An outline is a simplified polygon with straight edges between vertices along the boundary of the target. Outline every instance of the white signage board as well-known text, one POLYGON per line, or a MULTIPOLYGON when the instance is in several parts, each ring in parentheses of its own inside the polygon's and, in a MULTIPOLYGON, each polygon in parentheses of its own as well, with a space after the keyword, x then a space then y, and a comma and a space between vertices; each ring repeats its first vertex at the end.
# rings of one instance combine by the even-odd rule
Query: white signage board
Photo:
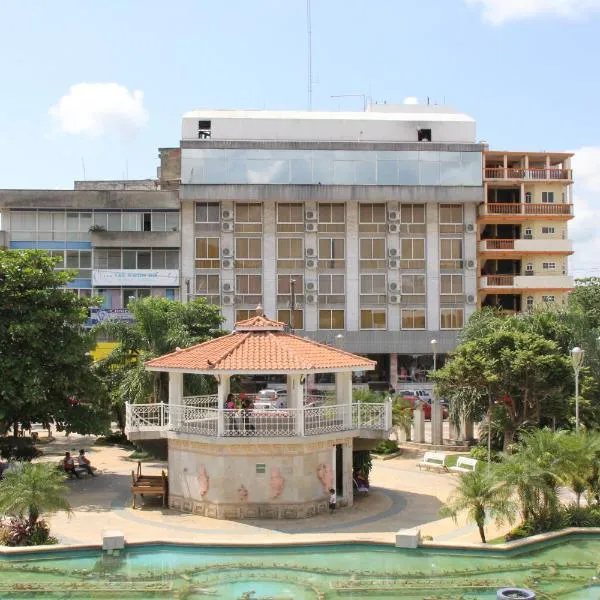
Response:
POLYGON ((112 287, 129 286, 152 287, 175 287, 179 286, 179 270, 153 270, 149 269, 129 270, 108 270, 100 269, 92 271, 92 285, 95 287, 112 287))

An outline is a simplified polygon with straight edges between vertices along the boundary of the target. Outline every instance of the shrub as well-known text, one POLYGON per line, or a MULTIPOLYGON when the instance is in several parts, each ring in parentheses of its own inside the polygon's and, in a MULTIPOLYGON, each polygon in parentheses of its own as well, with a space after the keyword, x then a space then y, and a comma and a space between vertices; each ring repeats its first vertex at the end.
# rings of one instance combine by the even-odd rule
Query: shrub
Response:
POLYGON ((124 433, 120 432, 114 432, 104 436, 98 437, 94 445, 122 445, 124 446, 133 447, 133 444, 129 441, 124 433))
POLYGON ((26 437, 21 438, 9 437, 4 438, 0 438, 0 454, 5 460, 29 461, 42 455, 42 453, 38 448, 33 445, 33 439, 26 437))
POLYGON ((357 470, 362 473, 364 477, 368 480, 372 467, 372 462, 371 453, 367 450, 353 451, 353 471, 357 470))
MULTIPOLYGON (((483 463, 486 463, 488 459, 488 454, 487 445, 478 445, 471 447, 470 452, 471 457, 483 463)), ((501 454, 498 452, 492 449, 491 456, 491 462, 496 463, 501 462, 501 454)))
POLYGON ((48 524, 43 520, 37 521, 32 527, 28 520, 14 517, 4 520, 0 525, 0 544, 8 546, 14 546, 47 545, 57 544, 58 540, 54 537, 50 536, 50 530, 48 524))
POLYGON ((379 454, 387 455, 392 454, 398 451, 398 443, 394 440, 385 440, 380 442, 374 450, 374 453, 379 454))

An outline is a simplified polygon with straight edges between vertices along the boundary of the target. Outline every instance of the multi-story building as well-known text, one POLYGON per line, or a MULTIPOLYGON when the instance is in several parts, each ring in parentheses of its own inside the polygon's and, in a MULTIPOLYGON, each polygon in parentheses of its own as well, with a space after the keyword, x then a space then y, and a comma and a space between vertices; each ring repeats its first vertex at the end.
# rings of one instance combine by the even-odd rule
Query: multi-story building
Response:
POLYGON ((222 307, 226 327, 253 315, 259 303, 268 317, 286 322, 301 335, 366 355, 378 362, 373 378, 382 386, 421 381, 433 362, 431 340, 436 339, 440 356, 455 347, 458 331, 477 306, 495 305, 517 313, 540 303, 561 302, 573 284, 566 263, 572 250, 566 224, 573 215, 570 154, 498 152, 477 141, 474 119, 446 107, 374 105, 364 112, 342 113, 250 111, 194 111, 183 116, 181 147, 159 149, 160 167, 156 180, 76 182, 74 191, 0 190, 1 242, 11 248, 41 247, 62 256, 60 267, 79 269, 79 276, 71 285, 82 293, 103 295, 105 314, 126 317, 129 298, 153 294, 182 300, 202 296, 222 307))
POLYGON ((508 312, 523 312, 543 303, 564 303, 567 293, 573 286, 573 279, 568 274, 568 257, 573 251, 567 228, 568 221, 573 218, 571 154, 559 153, 526 153, 487 151, 484 156, 484 200, 479 211, 479 258, 481 273, 479 295, 482 306, 498 306, 508 312))
POLYGON ((477 207, 483 198, 482 157, 485 146, 476 142, 474 119, 444 107, 375 105, 360 113, 277 112, 263 111, 196 111, 184 115, 181 148, 182 278, 190 281, 194 293, 221 302, 227 326, 252 315, 259 302, 268 316, 292 324, 302 335, 366 355, 378 361, 377 378, 386 385, 417 377, 432 366, 431 339, 437 339, 441 354, 454 347, 458 331, 477 305, 477 207), (295 282, 295 311, 291 314, 290 278, 295 282))

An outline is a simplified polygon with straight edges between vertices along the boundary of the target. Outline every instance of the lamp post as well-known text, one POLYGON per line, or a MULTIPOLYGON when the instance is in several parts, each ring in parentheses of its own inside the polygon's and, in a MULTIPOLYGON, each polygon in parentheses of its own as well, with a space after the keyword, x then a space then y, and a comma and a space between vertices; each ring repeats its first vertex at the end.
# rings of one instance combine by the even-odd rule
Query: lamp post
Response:
MULTIPOLYGON (((432 404, 431 417, 432 439, 432 445, 439 445, 443 444, 443 415, 440 401, 435 391, 435 383, 432 392, 432 404)), ((430 343, 433 356, 433 369, 434 375, 437 370, 437 363, 438 341, 434 338, 430 343)))
POLYGON ((584 359, 585 351, 579 347, 574 347, 571 351, 571 356, 575 377, 575 409, 576 427, 576 431, 580 430, 579 429, 579 375, 580 369, 583 364, 584 359))

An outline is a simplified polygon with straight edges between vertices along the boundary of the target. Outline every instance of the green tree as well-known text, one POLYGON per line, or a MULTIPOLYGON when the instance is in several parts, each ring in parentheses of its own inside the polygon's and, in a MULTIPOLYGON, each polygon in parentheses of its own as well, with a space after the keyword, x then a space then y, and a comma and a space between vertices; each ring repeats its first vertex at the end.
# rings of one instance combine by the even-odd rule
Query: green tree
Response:
MULTIPOLYGON (((134 322, 108 321, 98 326, 98 330, 119 344, 112 353, 96 366, 110 388, 115 411, 122 416, 124 398, 138 403, 147 401, 151 397, 158 401, 168 401, 168 377, 167 373, 148 372, 143 365, 149 360, 174 351, 178 347, 184 348, 223 335, 220 327, 223 321, 219 307, 209 304, 202 297, 186 304, 157 297, 148 297, 129 303, 128 307, 134 318, 134 322)), ((188 392, 195 394, 211 392, 213 383, 207 378, 200 376, 185 376, 184 386, 188 392)))
POLYGON ((561 448, 561 454, 564 458, 565 467, 561 474, 562 480, 576 493, 576 503, 579 508, 581 501, 581 497, 588 491, 590 502, 594 501, 599 504, 600 488, 600 435, 596 432, 577 432, 566 435, 562 435, 558 438, 561 448))
POLYGON ((600 327, 600 277, 590 277, 575 280, 575 287, 569 295, 569 307, 586 315, 592 328, 597 331, 600 327))
POLYGON ((95 344, 95 337, 83 329, 91 306, 97 304, 95 300, 77 297, 75 293, 62 289, 74 278, 74 271, 54 271, 57 260, 38 250, 0 250, 0 374, 0 423, 14 427, 15 436, 20 424, 27 426, 33 422, 56 423, 58 428, 87 433, 104 431, 109 424, 105 390, 90 369, 91 361, 89 353, 95 344))
POLYGON ((0 482, 0 513, 13 516, 24 521, 30 529, 34 529, 40 516, 44 514, 51 514, 61 510, 70 511, 70 507, 66 497, 69 488, 65 485, 65 475, 58 470, 54 465, 47 463, 29 463, 14 463, 13 467, 5 472, 3 478, 0 482))
POLYGON ((485 527, 486 518, 493 518, 496 524, 500 526, 505 522, 512 523, 514 518, 515 507, 510 495, 510 490, 497 479, 494 471, 486 468, 477 470, 460 476, 456 487, 445 505, 440 511, 440 515, 444 517, 452 517, 456 523, 458 516, 466 512, 469 522, 473 522, 477 525, 482 542, 486 544, 485 527))

